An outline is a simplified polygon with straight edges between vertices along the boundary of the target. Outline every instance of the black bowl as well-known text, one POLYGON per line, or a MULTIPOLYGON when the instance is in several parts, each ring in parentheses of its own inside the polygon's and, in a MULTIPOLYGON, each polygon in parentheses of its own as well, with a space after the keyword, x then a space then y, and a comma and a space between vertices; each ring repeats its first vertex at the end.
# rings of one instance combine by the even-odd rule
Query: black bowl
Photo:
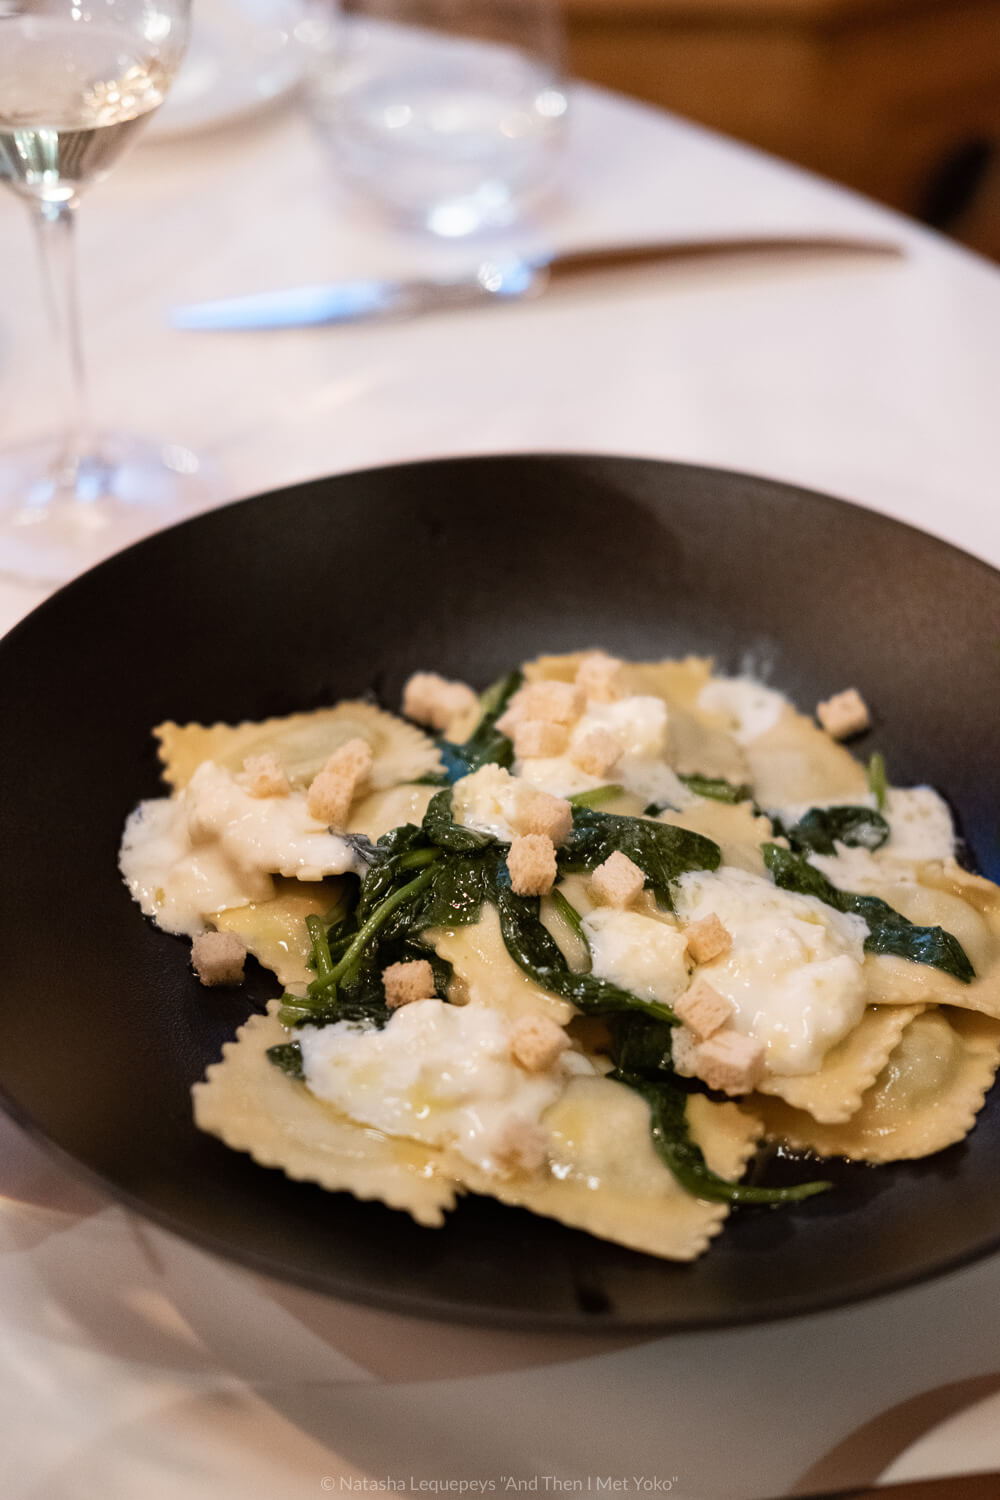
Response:
POLYGON ((58 593, 0 643, 0 693, 5 709, 0 765, 4 801, 0 907, 4 961, 0 1090, 9 1113, 124 1201, 168 1228, 243 1264, 335 1295, 426 1315, 533 1328, 680 1329, 786 1316, 879 1293, 979 1257, 1000 1244, 1000 1099, 991 1098, 969 1140, 923 1163, 833 1167, 838 1191, 789 1210, 737 1214, 702 1260, 689 1267, 657 1261, 482 1199, 465 1199, 442 1232, 419 1229, 405 1215, 284 1179, 193 1128, 188 1091, 244 1017, 275 989, 259 971, 238 995, 204 991, 191 976, 186 945, 143 920, 118 877, 115 854, 126 812, 159 786, 150 726, 164 719, 212 721, 271 715, 372 691, 393 706, 410 671, 426 667, 482 684, 531 654, 597 644, 631 658, 709 652, 728 670, 748 660, 803 706, 853 683, 872 705, 876 722, 858 752, 883 751, 895 782, 930 781, 953 802, 973 864, 1000 879, 994 783, 1000 574, 941 542, 860 508, 758 478, 618 457, 508 457, 427 463, 348 475, 253 499, 185 522, 118 555, 58 593))

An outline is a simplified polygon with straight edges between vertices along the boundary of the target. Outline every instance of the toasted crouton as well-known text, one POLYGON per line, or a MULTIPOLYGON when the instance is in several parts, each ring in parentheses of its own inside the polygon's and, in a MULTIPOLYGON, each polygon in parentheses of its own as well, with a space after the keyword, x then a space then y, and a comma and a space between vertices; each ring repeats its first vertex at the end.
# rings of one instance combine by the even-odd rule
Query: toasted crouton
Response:
POLYGON ((242 773, 236 778, 254 798, 263 798, 287 795, 290 791, 290 783, 276 755, 271 752, 255 756, 249 756, 244 759, 242 773))
POLYGON ((695 1053, 697 1073, 709 1087, 730 1095, 742 1095, 752 1091, 763 1075, 765 1049, 762 1043, 753 1038, 725 1028, 696 1046, 695 1053))
POLYGON ((584 656, 576 672, 576 683, 583 691, 588 699, 600 702, 610 702, 623 696, 622 675, 623 662, 602 651, 595 651, 584 656))
POLYGON ((548 1156, 549 1138, 543 1127, 530 1121, 511 1115, 504 1124, 495 1142, 494 1153, 499 1169, 504 1172, 537 1173, 545 1164, 548 1156))
POLYGON ((689 953, 697 964, 706 964, 728 952, 732 945, 732 937, 715 912, 683 928, 689 953))
POLYGON ((869 728, 871 722, 868 708, 861 696, 855 688, 850 688, 818 704, 815 712, 822 727, 836 740, 846 739, 869 728))
POLYGON ((446 730, 452 722, 477 707, 478 698, 474 690, 465 683, 447 679, 435 673, 419 672, 412 675, 405 684, 402 711, 406 717, 440 731, 446 730))
POLYGON ((585 701, 583 692, 572 683, 550 680, 542 680, 526 684, 512 698, 504 713, 496 722, 500 732, 512 737, 517 727, 527 721, 537 720, 552 724, 565 726, 574 722, 582 713, 585 701))
POLYGON ((622 757, 622 746, 616 737, 607 730, 595 729, 587 733, 581 741, 572 748, 571 758, 575 764, 590 775, 602 777, 608 774, 622 757))
POLYGON ((392 964, 381 973, 387 1008, 394 1009, 414 1001, 435 998, 435 982, 431 962, 418 959, 392 964))
POLYGON ((568 800, 543 791, 537 791, 532 795, 521 798, 511 818, 512 825, 518 834, 541 834, 551 839, 556 846, 563 843, 571 831, 573 822, 573 809, 568 800))
POLYGON ((713 987, 703 975, 698 975, 690 987, 673 1002, 674 1011, 687 1028, 691 1030, 699 1040, 705 1040, 716 1032, 730 1020, 734 1012, 732 1002, 713 987))
POLYGON ((610 906, 623 909, 631 905, 645 885, 645 873, 630 859, 619 851, 615 851, 592 872, 590 883, 591 891, 598 899, 610 906))
POLYGON ((695 1077, 697 1072, 697 1062, 696 1055, 698 1044, 698 1038, 690 1028, 684 1025, 672 1027, 670 1040, 672 1064, 675 1072, 683 1077, 695 1077))
POLYGON ((569 1044, 565 1030, 549 1018, 541 1015, 528 1015, 520 1018, 512 1027, 510 1043, 512 1056, 527 1072, 539 1072, 549 1069, 569 1044))
POLYGON ((191 962, 202 985, 209 987, 242 984, 247 950, 241 939, 235 933, 210 931, 195 937, 192 944, 191 962))
POLYGON ((367 782, 373 761, 372 750, 367 741, 359 737, 347 742, 331 755, 324 767, 311 783, 307 794, 307 808, 310 816, 334 828, 343 828, 346 824, 351 804, 356 794, 367 782))
POLYGON ((328 759, 323 769, 328 772, 352 777, 359 786, 368 779, 373 765, 373 753, 369 742, 360 737, 355 737, 341 745, 328 759))
POLYGON ((343 828, 346 824, 351 803, 354 796, 354 783, 351 779, 322 770, 310 784, 307 797, 307 808, 310 816, 332 828, 343 828))
POLYGON ((561 755, 568 747, 568 730, 563 725, 539 719, 532 719, 519 722, 514 726, 513 735, 515 754, 520 759, 561 755))
POLYGON ((540 834, 528 834, 515 837, 511 844, 506 863, 510 876, 512 889, 517 895, 531 896, 548 894, 555 882, 557 871, 555 847, 551 838, 540 834))

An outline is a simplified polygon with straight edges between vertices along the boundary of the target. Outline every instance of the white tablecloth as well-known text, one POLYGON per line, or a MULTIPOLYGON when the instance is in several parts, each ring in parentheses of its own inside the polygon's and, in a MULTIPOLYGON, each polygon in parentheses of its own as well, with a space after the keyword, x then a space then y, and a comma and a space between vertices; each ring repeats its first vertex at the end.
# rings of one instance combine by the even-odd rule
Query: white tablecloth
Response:
MULTIPOLYGON (((187 443, 215 465, 222 500, 328 473, 423 456, 524 450, 595 451, 684 459, 763 473, 847 497, 922 526, 1000 565, 1000 421, 1000 273, 958 249, 839 190, 663 115, 581 88, 561 198, 545 228, 556 245, 742 233, 864 233, 896 239, 906 257, 776 254, 650 266, 562 284, 538 302, 387 325, 255 335, 173 333, 165 314, 173 302, 403 266, 402 244, 373 232, 340 195, 303 115, 287 109, 237 129, 140 147, 83 208, 80 256, 95 407, 111 423, 187 443)), ((733 1500, 898 1475, 1000 1467, 1000 1363, 996 1335, 1000 1258, 874 1303, 767 1327, 654 1340, 579 1341, 430 1325, 326 1300, 215 1261, 87 1188, 4 1121, 0 1126, 0 1462, 5 1500, 286 1500, 367 1487, 442 1489, 466 1479, 499 1496, 515 1478, 543 1494, 571 1488, 733 1500)), ((28 221, 11 197, 0 204, 0 445, 32 435, 48 408, 50 370, 28 221)), ((45 591, 0 584, 0 629, 14 623, 45 591)))

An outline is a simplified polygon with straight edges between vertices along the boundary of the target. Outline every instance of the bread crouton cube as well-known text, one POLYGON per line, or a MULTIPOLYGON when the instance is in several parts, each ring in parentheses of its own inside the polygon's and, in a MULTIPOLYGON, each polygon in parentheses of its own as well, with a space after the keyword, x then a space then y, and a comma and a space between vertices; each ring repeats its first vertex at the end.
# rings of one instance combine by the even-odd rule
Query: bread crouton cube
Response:
POLYGON ((573 823, 573 809, 568 800, 543 791, 524 796, 510 820, 517 834, 538 834, 546 836, 557 846, 563 843, 570 833, 573 823))
POLYGON ((330 827, 341 828, 345 826, 354 793, 354 780, 325 770, 317 775, 310 785, 307 796, 307 809, 311 817, 330 827))
POLYGON ((518 725, 536 720, 555 725, 568 725, 574 722, 583 711, 585 699, 581 690, 572 683, 550 680, 544 680, 526 684, 512 698, 505 712, 497 721, 497 729, 512 738, 518 725))
POLYGON ((472 688, 463 682, 447 679, 435 673, 419 672, 412 675, 405 684, 402 709, 404 716, 439 731, 445 731, 453 721, 472 710, 478 704, 478 697, 472 688))
POLYGON ((366 740, 360 737, 355 737, 341 745, 328 759, 323 769, 330 773, 352 777, 358 786, 368 779, 373 765, 373 754, 371 746, 366 740))
POLYGON ((513 891, 518 895, 531 896, 548 894, 555 882, 557 871, 555 846, 549 837, 539 834, 518 835, 512 842, 506 862, 513 891))
POLYGON ((682 1024, 673 1028, 671 1032, 671 1058, 674 1071, 682 1077, 695 1077, 697 1072, 697 1062, 696 1055, 698 1044, 698 1038, 690 1028, 682 1024))
POLYGON ((701 919, 688 925, 683 929, 689 953, 697 964, 706 964, 728 952, 732 945, 731 934, 714 912, 701 919))
POLYGON ((242 983, 247 950, 241 939, 235 933, 211 931, 196 936, 192 943, 191 962, 201 984, 208 987, 236 985, 242 983))
POLYGON ((861 696, 855 688, 850 688, 818 704, 815 712, 823 729, 835 739, 841 740, 862 732, 870 727, 871 720, 868 708, 861 696))
POLYGON ((589 774, 599 777, 605 777, 622 757, 622 745, 613 734, 603 729, 595 729, 588 732, 572 749, 571 758, 576 765, 589 774))
POLYGON ((290 791, 290 783, 276 755, 271 752, 255 756, 249 756, 244 759, 242 772, 236 779, 254 798, 263 798, 287 795, 290 791))
POLYGON ((622 677, 623 661, 602 651, 586 653, 580 663, 576 675, 576 683, 583 691, 588 699, 600 702, 610 702, 622 697, 624 692, 622 677))
POLYGON ((565 726, 539 719, 532 719, 519 722, 514 728, 513 735, 515 754, 519 759, 561 755, 568 746, 568 731, 565 726))
POLYGON ((323 768, 310 785, 307 796, 307 809, 310 816, 334 828, 343 828, 346 824, 351 804, 357 792, 367 781, 373 762, 372 750, 367 741, 359 737, 347 742, 331 755, 323 768))
POLYGON ((630 858, 619 851, 615 851, 593 871, 590 881, 591 892, 602 902, 613 907, 623 909, 631 905, 645 885, 645 874, 630 858))
POLYGON ((742 1095, 752 1091, 763 1075, 765 1049, 762 1043, 753 1038, 725 1028, 696 1046, 695 1053, 697 1073, 709 1087, 729 1095, 742 1095))
POLYGON ((537 1173, 545 1164, 548 1158, 549 1138, 543 1127, 531 1121, 511 1115, 501 1128, 495 1140, 493 1153, 500 1170, 505 1173, 537 1173))
POLYGON ((692 1031, 699 1041, 707 1039, 722 1028, 731 1018, 734 1012, 732 1002, 713 987, 703 975, 698 975, 690 987, 673 1002, 673 1009, 684 1025, 692 1031))
POLYGON ((427 960, 410 960, 389 965, 382 973, 382 978, 387 1008, 394 1009, 414 1001, 435 998, 435 981, 431 963, 427 960))
POLYGON ((520 1018, 512 1027, 510 1040, 511 1052, 514 1059, 528 1072, 540 1072, 549 1069, 570 1043, 564 1029, 548 1017, 537 1015, 528 1015, 520 1018))

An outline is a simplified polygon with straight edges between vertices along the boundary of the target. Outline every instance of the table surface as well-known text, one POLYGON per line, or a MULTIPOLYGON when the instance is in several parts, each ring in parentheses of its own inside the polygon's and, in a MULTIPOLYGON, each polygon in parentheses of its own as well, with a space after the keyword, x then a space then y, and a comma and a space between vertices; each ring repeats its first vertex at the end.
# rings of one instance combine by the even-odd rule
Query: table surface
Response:
MULTIPOLYGON (((187 443, 215 466, 220 501, 351 468, 463 453, 565 451, 639 454, 752 471, 834 493, 918 525, 999 565, 1000 273, 921 229, 800 172, 663 115, 582 87, 577 91, 561 192, 537 230, 560 247, 660 237, 857 233, 892 238, 905 254, 747 253, 601 273, 558 285, 540 301, 361 328, 238 335, 173 333, 165 316, 172 302, 404 267, 415 252, 344 197, 301 109, 289 106, 232 129, 140 146, 83 209, 80 258, 95 408, 116 425, 187 443)), ((996 1334, 1000 1257, 862 1306, 763 1327, 653 1339, 582 1340, 432 1325, 324 1299, 222 1263, 119 1207, 0 1119, 0 1463, 6 1500, 144 1496, 144 1500, 284 1500, 364 1487, 449 1492, 584 1489, 738 1500, 896 1477, 1000 1467, 1000 1365, 996 1334)), ((34 434, 51 378, 28 221, 12 197, 0 204, 0 445, 34 434)), ((0 583, 0 630, 29 610, 45 590, 0 583)))

